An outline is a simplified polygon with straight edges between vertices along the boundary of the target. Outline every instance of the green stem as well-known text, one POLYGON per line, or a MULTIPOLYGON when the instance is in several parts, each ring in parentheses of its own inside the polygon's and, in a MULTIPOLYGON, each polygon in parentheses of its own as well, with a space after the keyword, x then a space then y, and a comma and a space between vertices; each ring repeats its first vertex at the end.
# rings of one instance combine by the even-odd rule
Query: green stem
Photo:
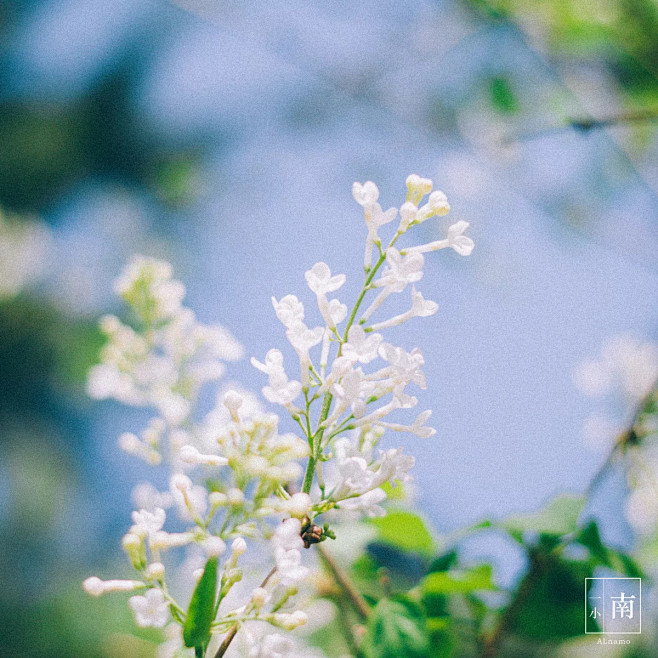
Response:
MULTIPOLYGON (((321 413, 318 422, 318 428, 309 442, 311 450, 304 477, 302 489, 303 493, 310 493, 312 486, 316 467, 322 452, 322 442, 324 431, 322 424, 328 417, 333 397, 328 390, 324 395, 321 413)), ((347 341, 349 330, 353 324, 359 309, 377 272, 385 260, 386 252, 397 240, 400 234, 396 233, 386 250, 381 253, 377 261, 367 274, 362 288, 349 317, 337 353, 337 357, 341 356, 342 345, 347 341)), ((307 398, 307 423, 309 418, 308 397, 307 398)))

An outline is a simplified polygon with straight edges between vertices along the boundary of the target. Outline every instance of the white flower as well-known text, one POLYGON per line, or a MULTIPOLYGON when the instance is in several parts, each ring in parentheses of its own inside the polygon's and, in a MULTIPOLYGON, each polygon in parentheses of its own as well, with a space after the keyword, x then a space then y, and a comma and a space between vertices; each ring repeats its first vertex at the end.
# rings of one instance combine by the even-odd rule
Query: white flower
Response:
POLYGON ((251 359, 251 364, 255 367, 269 376, 282 374, 286 374, 283 365, 283 355, 279 349, 272 349, 267 352, 265 359, 265 363, 258 362, 253 356, 251 359))
POLYGON ((169 620, 169 605, 165 599, 161 590, 153 588, 149 590, 142 596, 134 596, 129 599, 129 604, 133 612, 137 625, 141 627, 164 627, 169 620))
POLYGON ((346 305, 341 303, 338 299, 333 299, 328 302, 328 310, 331 317, 332 322, 332 326, 336 327, 335 326, 344 320, 347 315, 348 310, 346 305))
POLYGON ((367 516, 372 517, 385 516, 385 510, 377 504, 386 499, 386 493, 380 488, 376 488, 357 497, 342 500, 339 505, 340 509, 344 510, 361 512, 367 516))
POLYGON ((362 371, 359 367, 358 369, 348 371, 339 381, 334 383, 331 387, 331 391, 337 401, 335 408, 325 422, 323 426, 329 426, 338 420, 340 416, 347 408, 351 406, 352 412, 355 417, 359 418, 364 415, 366 407, 364 399, 368 394, 371 386, 365 379, 362 371))
POLYGON ((381 240, 378 233, 380 227, 394 220, 397 215, 397 208, 391 208, 384 212, 378 203, 373 203, 368 205, 364 206, 364 217, 368 231, 365 245, 364 266, 367 270, 371 267, 372 259, 372 252, 374 244, 381 244, 381 240))
POLYGON ((166 514, 164 509, 160 508, 156 508, 153 512, 143 509, 132 512, 132 517, 137 533, 143 536, 151 536, 162 528, 166 519, 166 514))
POLYGON ((385 342, 379 349, 380 356, 390 364, 389 371, 394 382, 399 383, 404 383, 413 382, 422 389, 426 388, 426 379, 421 367, 424 365, 424 359, 421 352, 418 348, 414 348, 411 352, 407 352, 401 347, 397 347, 385 342))
POLYGON ((426 410, 417 416, 413 424, 410 426, 385 422, 381 422, 379 423, 382 427, 396 431, 410 432, 421 438, 428 438, 436 433, 436 429, 426 426, 425 424, 429 419, 432 413, 430 410, 426 410))
POLYGON ((104 581, 97 577, 90 577, 85 580, 82 585, 85 591, 92 596, 99 596, 107 592, 114 591, 133 591, 146 585, 143 582, 134 580, 110 580, 104 581))
POLYGON ((156 508, 168 509, 173 503, 173 497, 169 491, 159 492, 151 483, 143 482, 136 485, 133 490, 131 498, 136 508, 155 512, 156 508))
POLYGON ((346 278, 344 274, 332 276, 329 266, 322 262, 317 262, 310 270, 306 271, 305 276, 309 288, 317 295, 326 295, 327 293, 337 291, 345 282, 346 278))
POLYGON ((156 658, 182 658, 182 656, 188 656, 191 649, 187 650, 184 649, 182 628, 178 623, 172 622, 165 627, 164 631, 165 637, 165 641, 156 648, 156 658))
POLYGON ((309 569, 301 565, 301 554, 300 550, 304 546, 300 535, 301 531, 301 521, 296 518, 286 519, 286 520, 278 526, 271 541, 277 568, 277 572, 283 585, 290 586, 299 582, 307 576, 309 569))
POLYGON ((380 451, 380 456, 376 463, 377 468, 375 480, 377 487, 387 481, 394 485, 396 481, 407 482, 411 480, 409 472, 413 467, 415 463, 414 457, 404 454, 401 448, 384 451, 380 451))
POLYGON ((309 512, 313 506, 313 502, 310 496, 307 493, 299 492, 294 494, 290 499, 286 501, 285 508, 292 517, 303 519, 309 512))
POLYGON ((308 618, 306 612, 299 610, 297 610, 291 613, 274 613, 268 618, 270 622, 285 629, 286 630, 291 631, 307 623, 308 618))
POLYGON ((431 192, 433 184, 432 180, 425 178, 423 178, 416 174, 410 174, 406 180, 406 184, 408 192, 407 195, 407 201, 413 201, 416 205, 422 198, 422 197, 431 192))
POLYGON ((220 537, 212 535, 214 536, 207 537, 202 543, 202 546, 210 557, 217 557, 223 555, 226 550, 226 544, 220 537))
POLYGON ((340 461, 338 465, 338 470, 342 480, 341 484, 334 495, 338 500, 357 493, 362 493, 372 489, 375 475, 368 467, 366 460, 360 456, 351 456, 340 461))
POLYGON ((158 531, 152 535, 149 539, 151 550, 165 550, 185 546, 193 542, 195 538, 194 533, 190 532, 176 533, 170 533, 163 531, 158 531))
POLYGON ((217 466, 224 466, 228 464, 228 459, 217 455, 200 453, 198 449, 191 445, 183 445, 179 451, 179 457, 181 461, 187 464, 217 466))
POLYGON ((279 302, 272 296, 272 302, 278 319, 289 329, 296 324, 304 321, 304 306, 295 295, 286 295, 279 302))
POLYGON ((449 227, 447 239, 439 240, 419 246, 412 247, 404 250, 407 255, 418 254, 435 251, 446 248, 452 248, 459 254, 465 256, 470 255, 474 247, 474 242, 470 237, 463 235, 464 231, 469 227, 469 223, 462 219, 449 227))
POLYGON ((358 361, 365 364, 370 362, 378 357, 378 349, 384 338, 379 334, 371 334, 368 336, 362 327, 358 325, 354 325, 349 329, 348 336, 348 342, 343 345, 342 350, 342 355, 353 360, 354 362, 358 361))
POLYGON ((401 218, 398 232, 402 233, 406 232, 411 225, 416 221, 418 214, 418 209, 415 204, 407 200, 400 208, 400 216, 401 218))
MULTIPOLYGON (((304 274, 310 289, 316 294, 318 307, 325 321, 330 328, 335 328, 335 323, 331 313, 327 297, 327 293, 336 291, 345 283, 345 275, 343 274, 332 276, 329 268, 325 263, 321 262, 316 264, 304 274)), ((291 327, 289 331, 294 330, 291 327)))
POLYGON ((403 257, 398 250, 394 248, 390 248, 387 252, 386 259, 386 268, 382 276, 376 284, 378 286, 383 286, 388 290, 394 292, 401 292, 408 284, 418 282, 423 276, 422 270, 424 263, 424 259, 421 254, 415 253, 410 253, 403 257))
POLYGON ((263 388, 262 391, 265 398, 272 404, 279 404, 283 406, 287 406, 291 405, 301 392, 302 386, 300 382, 293 380, 289 381, 285 375, 283 376, 270 378, 270 385, 263 388))
POLYGON ((369 329, 373 331, 377 331, 399 325, 415 317, 425 317, 430 316, 436 313, 438 309, 438 304, 430 300, 425 300, 422 294, 414 286, 412 289, 412 308, 407 312, 400 314, 382 322, 373 324, 369 329))
POLYGON ((448 239, 448 245, 452 248, 459 254, 465 256, 470 255, 474 247, 474 243, 472 239, 463 235, 464 231, 469 227, 469 223, 463 220, 462 219, 449 227, 447 241, 448 239))
POLYGON ((418 221, 421 222, 435 215, 441 216, 445 215, 451 210, 446 195, 441 191, 438 190, 431 193, 426 204, 419 209, 419 214, 418 221))
POLYGON ((309 329, 303 323, 299 323, 286 331, 286 336, 298 355, 300 362, 301 382, 304 389, 307 389, 309 385, 309 375, 310 359, 309 352, 312 347, 318 344, 322 341, 324 330, 320 327, 313 329, 309 329))
POLYGON ((353 183, 352 192, 354 198, 357 203, 362 206, 367 206, 377 202, 379 195, 379 190, 376 184, 372 181, 368 181, 363 184, 356 182, 353 183))
POLYGON ((192 481, 185 475, 179 473, 172 476, 170 483, 170 490, 173 496, 181 518, 186 520, 199 519, 204 516, 208 506, 207 491, 203 486, 197 485, 193 485, 192 481))

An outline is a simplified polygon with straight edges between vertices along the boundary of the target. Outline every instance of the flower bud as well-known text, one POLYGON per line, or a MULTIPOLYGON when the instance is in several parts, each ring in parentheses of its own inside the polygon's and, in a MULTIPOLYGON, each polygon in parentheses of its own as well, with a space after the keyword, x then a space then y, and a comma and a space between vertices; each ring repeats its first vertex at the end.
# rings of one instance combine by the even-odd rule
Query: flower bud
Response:
POLYGON ((244 493, 240 489, 232 488, 227 491, 227 496, 229 504, 233 506, 241 506, 244 502, 244 493))
POLYGON ((208 499, 211 507, 216 508, 224 506, 228 501, 227 496, 223 493, 214 491, 209 494, 208 499))
POLYGON ((240 421, 238 410, 243 405, 243 399, 241 395, 234 390, 230 390, 225 394, 224 399, 224 405, 228 410, 230 414, 233 421, 237 423, 240 421))
POLYGON ((210 536, 202 542, 202 545, 210 557, 218 557, 224 553, 226 549, 226 545, 224 541, 219 537, 215 536, 210 536))
POLYGON ((306 613, 300 610, 290 613, 276 613, 271 616, 270 622, 286 630, 292 630, 306 623, 308 618, 306 613))
POLYGON ((299 492, 293 495, 286 503, 286 507, 291 516, 300 519, 304 518, 310 510, 313 504, 310 496, 306 493, 299 492))
POLYGON ((133 567, 138 570, 142 569, 146 563, 145 549, 142 537, 132 532, 128 532, 122 539, 122 546, 127 553, 133 567))
POLYGON ((247 545, 244 539, 238 536, 233 542, 231 548, 233 556, 238 557, 244 554, 247 549, 247 545))
POLYGON ((160 562, 155 562, 150 564, 146 567, 145 574, 148 579, 151 579, 161 581, 164 579, 165 573, 165 569, 164 565, 160 562))
POLYGON ((266 589, 261 587, 254 589, 251 599, 252 604, 256 610, 260 610, 265 604, 269 600, 270 596, 266 589))

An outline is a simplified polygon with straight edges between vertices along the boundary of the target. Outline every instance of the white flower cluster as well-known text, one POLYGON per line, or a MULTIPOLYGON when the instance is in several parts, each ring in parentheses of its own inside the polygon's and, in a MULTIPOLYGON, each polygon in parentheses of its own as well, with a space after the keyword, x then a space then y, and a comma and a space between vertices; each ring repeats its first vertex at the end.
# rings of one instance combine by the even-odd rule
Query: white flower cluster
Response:
POLYGON ((604 446, 609 450, 619 435, 625 442, 624 451, 627 457, 627 477, 629 493, 626 503, 626 516, 633 529, 642 533, 653 531, 658 523, 658 412, 658 399, 655 394, 658 381, 658 344, 648 341, 640 341, 628 335, 620 335, 608 340, 604 345, 599 359, 584 361, 574 373, 575 383, 581 391, 590 397, 606 400, 618 409, 615 417, 608 412, 594 412, 585 421, 584 432, 587 443, 595 447, 604 446), (630 424, 632 436, 629 444, 627 434, 630 424))
POLYGON ((372 516, 385 513, 379 505, 386 496, 381 484, 407 480, 414 460, 398 450, 375 450, 385 430, 409 432, 426 439, 435 431, 426 425, 432 412, 424 410, 409 426, 389 418, 398 410, 413 408, 418 400, 407 392, 410 384, 425 388, 422 353, 416 348, 410 351, 385 341, 382 331, 417 317, 431 316, 439 309, 436 303, 426 299, 415 286, 423 277, 424 254, 449 247, 463 255, 470 255, 474 242, 463 234, 469 224, 461 220, 449 227, 447 238, 422 245, 400 248, 395 245, 409 230, 434 216, 447 214, 449 207, 445 194, 432 190, 432 181, 412 174, 407 180, 407 196, 403 206, 384 211, 378 202, 379 190, 372 181, 352 186, 354 199, 363 207, 367 233, 364 261, 365 281, 355 304, 349 313, 346 305, 333 295, 345 284, 345 274, 333 274, 326 263, 317 263, 305 273, 308 286, 314 294, 323 326, 307 326, 305 305, 294 294, 272 300, 276 314, 286 329, 286 336, 300 361, 299 379, 292 378, 285 369, 283 353, 276 349, 270 350, 262 363, 252 358, 252 364, 268 376, 268 385, 263 388, 263 394, 270 402, 284 406, 304 432, 311 451, 303 485, 303 492, 310 493, 316 473, 321 496, 313 505, 309 518, 333 508, 359 511, 372 516), (390 295, 411 292, 410 308, 405 312, 372 321, 390 295), (379 232, 381 227, 394 221, 400 215, 397 229, 385 248, 379 232), (323 462, 334 461, 336 474, 333 482, 324 483, 323 462), (352 429, 352 439, 340 436, 352 429), (320 355, 313 357, 312 350, 317 347, 320 355), (313 414, 316 401, 321 409, 313 414))
MULTIPOLYGON (((407 179, 407 198, 400 210, 398 229, 384 248, 378 229, 397 218, 398 209, 381 210, 375 183, 354 184, 353 196, 363 208, 367 230, 364 284, 352 309, 333 296, 345 283, 345 275, 333 275, 327 265, 319 262, 306 272, 306 280, 316 300, 322 325, 307 327, 305 306, 292 294, 272 303, 300 363, 299 378, 288 376, 281 351, 270 349, 263 362, 252 359, 252 364, 269 378, 262 394, 268 402, 284 407, 301 429, 302 436, 279 432, 279 416, 264 412, 253 394, 233 388, 219 392, 214 407, 204 415, 198 407, 203 385, 221 379, 227 361, 240 358, 243 349, 224 328, 203 326, 183 304, 184 290, 167 263, 136 256, 119 279, 115 289, 135 313, 132 327, 111 315, 101 319, 101 328, 108 338, 100 363, 91 370, 88 387, 91 396, 154 409, 158 413, 140 434, 125 433, 118 439, 121 448, 153 465, 164 463, 169 467, 169 489, 161 492, 148 482, 137 486, 133 495, 137 508, 122 545, 139 577, 129 580, 86 579, 84 587, 92 596, 115 590, 135 592, 129 602, 138 626, 168 627, 160 656, 184 655, 184 635, 178 629, 192 613, 176 601, 166 583, 178 551, 202 551, 206 565, 217 563, 217 586, 210 632, 217 644, 248 620, 264 621, 287 632, 306 622, 305 612, 294 609, 294 595, 310 570, 303 564, 302 549, 334 536, 331 530, 314 524, 318 516, 333 509, 375 516, 385 514, 380 504, 386 496, 382 484, 409 481, 414 459, 398 449, 379 449, 380 440, 388 429, 427 438, 435 431, 426 425, 431 411, 421 412, 411 424, 400 423, 395 414, 418 404, 407 388, 413 385, 425 388, 422 353, 387 343, 380 332, 412 318, 433 315, 439 307, 417 291, 426 253, 449 247, 461 254, 470 254, 474 243, 465 235, 466 221, 449 227, 447 239, 404 248, 394 246, 411 228, 450 209, 444 194, 432 191, 426 203, 420 204, 432 187, 432 182, 414 175, 407 179), (268 539, 273 569, 239 608, 227 609, 225 598, 243 575, 238 562, 250 540, 268 539), (402 314, 371 320, 390 296, 411 290, 411 308, 402 314), (367 295, 373 298, 364 309, 367 295)), ((299 654, 285 636, 275 633, 251 645, 249 656, 299 654)), ((210 650, 206 642, 194 652, 210 650)), ((200 587, 205 571, 197 570, 200 587)))

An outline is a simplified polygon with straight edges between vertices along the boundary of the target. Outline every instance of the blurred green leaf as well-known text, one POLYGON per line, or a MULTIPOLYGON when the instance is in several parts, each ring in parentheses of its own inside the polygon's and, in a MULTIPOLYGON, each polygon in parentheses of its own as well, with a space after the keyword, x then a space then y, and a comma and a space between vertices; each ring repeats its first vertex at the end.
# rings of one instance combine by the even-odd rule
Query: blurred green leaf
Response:
POLYGON ((509 631, 525 638, 542 641, 556 641, 582 635, 584 619, 584 589, 585 578, 593 576, 591 566, 584 562, 564 560, 552 553, 532 554, 530 571, 522 581, 513 599, 520 596, 519 603, 516 607, 509 624, 509 631))
POLYGON ((643 577, 643 573, 641 569, 631 557, 620 551, 605 546, 601 538, 596 522, 592 521, 584 528, 580 530, 576 538, 578 542, 589 549, 590 553, 596 564, 606 566, 621 574, 631 577, 643 577))
POLYGON ((424 554, 429 554, 434 549, 435 543, 431 533, 423 519, 418 515, 411 512, 399 509, 391 509, 384 517, 372 519, 371 523, 378 529, 378 540, 403 550, 414 551, 424 554))
POLYGON ((218 561, 217 557, 211 557, 207 562, 202 575, 195 589, 191 599, 183 631, 185 647, 204 647, 210 639, 210 629, 214 616, 218 561))
POLYGON ((428 573, 445 571, 449 569, 457 563, 458 555, 455 550, 451 550, 435 558, 429 566, 428 573))
POLYGON ((430 649, 425 619, 422 609, 409 599, 401 597, 395 600, 382 599, 372 612, 363 645, 363 652, 366 658, 428 658, 430 649))
POLYGON ((543 509, 536 513, 511 516, 504 520, 500 525, 514 538, 521 542, 523 534, 527 532, 559 536, 576 531, 578 518, 586 500, 581 496, 564 494, 557 497, 550 501, 543 509))
POLYGON ((464 570, 439 571, 428 574, 424 579, 421 586, 423 597, 439 594, 469 593, 478 590, 492 590, 497 589, 492 579, 492 567, 488 564, 483 564, 471 569, 464 570))
POLYGON ((510 82, 508 78, 500 76, 492 78, 489 82, 489 91, 491 103, 495 110, 502 114, 513 114, 519 111, 519 102, 510 82))

